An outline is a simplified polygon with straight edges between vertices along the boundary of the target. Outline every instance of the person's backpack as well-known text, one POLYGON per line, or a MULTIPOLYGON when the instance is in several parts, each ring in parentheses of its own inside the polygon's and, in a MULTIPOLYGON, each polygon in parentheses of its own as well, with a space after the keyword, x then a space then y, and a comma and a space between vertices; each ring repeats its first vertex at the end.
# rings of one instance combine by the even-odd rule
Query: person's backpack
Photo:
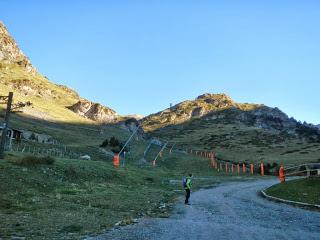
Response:
POLYGON ((187 186, 187 179, 185 178, 183 178, 182 185, 185 189, 187 186))

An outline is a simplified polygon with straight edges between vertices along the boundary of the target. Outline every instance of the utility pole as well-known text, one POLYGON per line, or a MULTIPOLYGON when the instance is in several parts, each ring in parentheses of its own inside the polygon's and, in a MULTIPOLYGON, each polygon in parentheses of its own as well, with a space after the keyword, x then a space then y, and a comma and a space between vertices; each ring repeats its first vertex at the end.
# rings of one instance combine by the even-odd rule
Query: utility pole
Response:
POLYGON ((7 131, 9 126, 9 121, 11 109, 13 96, 13 92, 9 92, 9 96, 4 97, 7 98, 7 106, 5 116, 5 121, 3 126, 1 139, 0 146, 0 159, 4 159, 4 155, 6 140, 7 131))

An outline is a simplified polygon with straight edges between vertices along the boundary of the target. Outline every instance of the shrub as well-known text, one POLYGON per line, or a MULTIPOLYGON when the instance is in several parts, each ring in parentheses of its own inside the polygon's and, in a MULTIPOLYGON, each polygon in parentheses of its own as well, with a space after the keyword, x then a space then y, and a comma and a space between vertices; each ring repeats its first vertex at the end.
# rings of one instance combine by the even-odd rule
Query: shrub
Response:
POLYGON ((64 170, 64 175, 68 178, 73 178, 73 179, 78 177, 78 172, 75 167, 71 166, 70 166, 64 170))
POLYGON ((117 139, 113 136, 112 136, 109 141, 109 145, 112 147, 120 146, 119 145, 120 143, 118 139, 117 139))
POLYGON ((35 141, 39 140, 38 139, 34 133, 32 133, 30 137, 30 140, 35 141))
POLYGON ((109 144, 109 140, 107 139, 106 138, 100 146, 101 147, 107 147, 109 144))
POLYGON ((51 157, 48 156, 44 157, 30 156, 26 156, 24 157, 23 157, 16 162, 16 164, 26 166, 42 165, 53 165, 55 161, 55 159, 51 157))

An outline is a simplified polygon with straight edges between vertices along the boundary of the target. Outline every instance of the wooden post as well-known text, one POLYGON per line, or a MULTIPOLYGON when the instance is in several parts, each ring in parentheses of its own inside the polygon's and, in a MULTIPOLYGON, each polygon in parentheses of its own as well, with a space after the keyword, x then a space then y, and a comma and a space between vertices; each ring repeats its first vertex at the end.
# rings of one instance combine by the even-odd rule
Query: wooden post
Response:
POLYGON ((246 166, 244 162, 243 164, 243 169, 242 167, 243 173, 246 173, 246 166))
POLYGON ((9 92, 8 100, 7 105, 5 116, 5 121, 4 126, 2 131, 2 135, 0 145, 0 159, 4 159, 4 153, 6 141, 6 136, 9 125, 9 121, 10 117, 11 108, 13 96, 13 92, 9 92))
POLYGON ((306 164, 307 176, 308 177, 310 177, 310 169, 306 164))

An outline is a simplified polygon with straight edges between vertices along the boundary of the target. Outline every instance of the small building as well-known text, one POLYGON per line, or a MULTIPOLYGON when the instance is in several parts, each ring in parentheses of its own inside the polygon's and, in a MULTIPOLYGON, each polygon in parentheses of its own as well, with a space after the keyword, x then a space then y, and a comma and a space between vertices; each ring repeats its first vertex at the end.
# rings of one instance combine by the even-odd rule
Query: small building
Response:
MULTIPOLYGON (((9 138, 9 142, 6 144, 10 150, 12 146, 12 140, 17 140, 15 141, 20 142, 22 138, 22 133, 24 133, 20 130, 12 128, 8 128, 7 135, 8 140, 9 138)), ((2 138, 2 135, 4 127, 3 125, 0 125, 0 135, 2 138)))

